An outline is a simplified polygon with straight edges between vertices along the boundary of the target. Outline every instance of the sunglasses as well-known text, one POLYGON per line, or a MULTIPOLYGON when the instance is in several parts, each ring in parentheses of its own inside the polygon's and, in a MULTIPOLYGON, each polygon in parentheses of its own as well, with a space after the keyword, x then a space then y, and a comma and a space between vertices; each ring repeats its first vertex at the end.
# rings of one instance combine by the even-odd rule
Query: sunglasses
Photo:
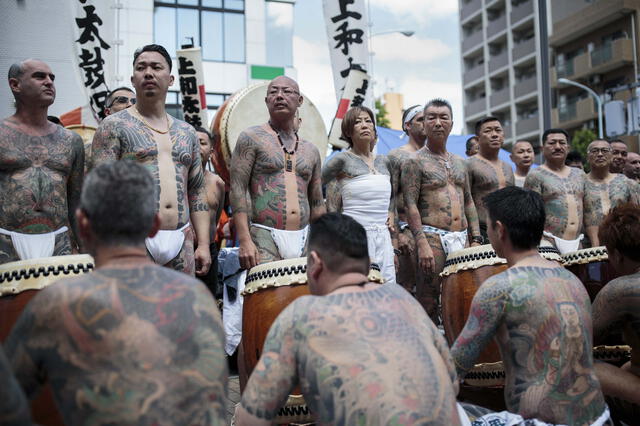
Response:
POLYGON ((124 96, 118 96, 113 99, 113 100, 109 106, 110 107, 114 105, 115 104, 125 104, 129 102, 133 105, 137 104, 136 103, 136 98, 131 98, 124 96))

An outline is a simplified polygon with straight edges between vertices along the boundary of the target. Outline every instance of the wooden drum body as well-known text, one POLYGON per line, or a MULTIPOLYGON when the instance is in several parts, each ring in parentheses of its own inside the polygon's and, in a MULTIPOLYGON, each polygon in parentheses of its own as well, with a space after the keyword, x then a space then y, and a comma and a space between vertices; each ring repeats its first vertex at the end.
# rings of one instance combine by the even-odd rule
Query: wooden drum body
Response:
MULTIPOLYGON (((219 108, 211 125, 211 131, 215 140, 214 144, 215 150, 213 157, 213 162, 217 172, 228 184, 230 176, 229 171, 230 160, 238 138, 241 132, 250 127, 267 123, 269 119, 269 115, 265 100, 268 82, 251 85, 234 93, 219 108)), ((306 140, 314 144, 320 151, 320 158, 324 160, 328 145, 327 131, 320 113, 313 103, 305 95, 303 103, 299 108, 299 116, 302 120, 299 132, 300 139, 306 140)))
POLYGON ((610 281, 619 276, 609 262, 606 247, 602 246, 575 251, 562 256, 564 266, 580 279, 587 291, 592 303, 598 292, 610 281))
MULTIPOLYGON (((43 289, 59 279, 88 272, 93 268, 93 258, 88 255, 68 255, 7 263, 0 266, 0 344, 8 337, 13 326, 28 303, 38 290, 43 289)), ((39 395, 31 403, 32 418, 36 423, 46 425, 63 425, 62 419, 55 405, 51 388, 47 384, 39 395)))

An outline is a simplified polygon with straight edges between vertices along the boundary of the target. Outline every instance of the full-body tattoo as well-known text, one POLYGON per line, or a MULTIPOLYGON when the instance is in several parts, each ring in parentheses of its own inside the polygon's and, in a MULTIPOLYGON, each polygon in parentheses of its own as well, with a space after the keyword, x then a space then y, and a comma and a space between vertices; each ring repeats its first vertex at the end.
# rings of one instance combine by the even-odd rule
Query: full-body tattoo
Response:
POLYGON ((455 413, 456 373, 444 339, 419 306, 407 292, 396 286, 381 286, 363 293, 346 293, 323 296, 305 296, 296 300, 281 313, 270 329, 261 358, 251 376, 242 397, 242 407, 254 416, 268 420, 272 419, 295 385, 300 385, 306 401, 320 424, 458 424, 455 413))
POLYGON ((469 177, 471 192, 478 215, 479 225, 484 237, 486 236, 488 214, 483 201, 484 196, 492 192, 510 185, 515 185, 514 175, 511 166, 498 159, 498 165, 483 158, 480 153, 467 159, 466 164, 469 177))
POLYGON ((200 282, 186 275, 155 265, 140 267, 101 268, 90 274, 61 281, 39 292, 21 315, 6 343, 6 350, 16 376, 29 397, 34 396, 45 377, 51 382, 58 406, 66 424, 224 424, 227 381, 227 369, 223 352, 224 338, 220 317, 212 297, 200 282))
POLYGON ((640 205, 640 192, 638 192, 639 185, 622 174, 610 174, 611 181, 605 182, 598 182, 593 180, 588 174, 585 181, 584 206, 584 222, 585 230, 593 246, 599 246, 598 231, 598 227, 610 209, 620 204, 630 202, 640 205))
MULTIPOLYGON (((51 125, 52 131, 48 134, 42 136, 30 134, 29 130, 11 118, 0 123, 0 213, 0 228, 27 234, 40 234, 54 231, 64 226, 69 227, 70 231, 56 236, 54 255, 71 254, 72 250, 77 247, 75 211, 78 205, 81 191, 84 168, 84 153, 82 140, 80 136, 59 126, 51 125)), ((4 263, 19 260, 10 237, 0 234, 0 263, 4 263)))
POLYGON ((30 419, 29 406, 23 392, 15 378, 1 346, 0 347, 0 424, 8 426, 27 426, 32 424, 30 419))
POLYGON ((545 230, 560 238, 569 240, 576 239, 580 233, 583 221, 583 200, 586 176, 582 170, 575 168, 570 168, 568 176, 562 177, 542 166, 537 168, 529 173, 525 181, 524 188, 537 192, 542 196, 545 203, 545 211, 546 215, 545 230))
POLYGON ((464 160, 456 155, 448 154, 446 162, 435 156, 425 147, 418 151, 404 166, 401 177, 401 185, 403 189, 408 222, 417 244, 426 239, 433 254, 434 268, 427 270, 419 266, 416 287, 416 296, 434 322, 438 322, 437 309, 440 292, 440 282, 439 273, 443 270, 446 257, 438 235, 424 232, 422 226, 427 225, 448 231, 461 231, 468 229, 472 236, 480 236, 477 213, 471 193, 464 160))
POLYGON ((508 410, 528 418, 534 418, 555 424, 592 424, 605 410, 604 400, 593 368, 591 310, 588 295, 581 282, 568 271, 560 267, 549 268, 533 266, 521 266, 512 268, 485 281, 474 297, 467 323, 451 349, 459 375, 463 377, 474 364, 482 349, 495 336, 501 352, 506 373, 505 398, 508 410))
POLYGON ((194 232, 197 237, 198 249, 202 241, 206 242, 206 249, 208 253, 209 231, 209 211, 204 177, 200 154, 199 142, 193 127, 180 120, 172 119, 169 132, 165 135, 157 135, 128 109, 110 116, 103 120, 94 137, 92 145, 92 162, 94 166, 106 161, 124 159, 136 161, 146 166, 156 181, 158 209, 161 221, 161 229, 176 230, 191 221, 193 229, 188 229, 185 233, 185 243, 180 253, 167 266, 191 274, 195 272, 194 255, 194 232), (167 162, 172 162, 168 167, 164 167, 167 162), (167 141, 162 140, 167 135, 167 141))

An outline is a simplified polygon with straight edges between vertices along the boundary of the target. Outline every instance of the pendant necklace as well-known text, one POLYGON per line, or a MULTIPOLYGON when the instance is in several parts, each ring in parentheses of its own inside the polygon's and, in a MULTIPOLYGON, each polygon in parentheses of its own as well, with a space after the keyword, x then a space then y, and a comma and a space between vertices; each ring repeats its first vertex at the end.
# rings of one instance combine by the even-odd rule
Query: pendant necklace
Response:
POLYGON ((425 145, 425 147, 432 157, 435 157, 438 162, 443 163, 444 166, 448 176, 450 171, 451 167, 449 160, 450 159, 450 155, 447 151, 446 158, 443 158, 442 155, 437 154, 432 151, 429 147, 425 145))
POLYGON ((164 134, 168 133, 170 129, 168 116, 167 116, 165 112, 165 117, 167 125, 167 130, 165 131, 160 130, 153 127, 147 122, 138 110, 134 108, 138 117, 142 122, 145 125, 152 130, 160 134, 164 134))
POLYGON ((279 142, 284 152, 285 160, 285 169, 288 173, 293 171, 293 163, 292 156, 297 152, 299 142, 299 138, 297 132, 294 132, 296 138, 296 142, 293 150, 289 151, 285 146, 281 138, 280 134, 272 124, 270 121, 269 124, 273 131, 275 132, 279 142))

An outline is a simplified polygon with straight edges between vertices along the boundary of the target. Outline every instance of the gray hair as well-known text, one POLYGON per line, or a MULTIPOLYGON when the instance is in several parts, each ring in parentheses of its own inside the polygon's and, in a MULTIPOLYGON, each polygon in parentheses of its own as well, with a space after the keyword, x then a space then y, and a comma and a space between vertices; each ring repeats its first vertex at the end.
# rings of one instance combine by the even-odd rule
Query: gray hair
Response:
POLYGON ((427 103, 424 108, 425 112, 430 106, 437 107, 446 107, 450 110, 450 115, 453 116, 451 104, 446 100, 442 98, 434 98, 427 103))
POLYGON ((24 73, 24 66, 23 66, 25 61, 20 61, 22 62, 13 63, 10 67, 8 73, 8 79, 15 78, 17 79, 21 77, 24 73))
POLYGON ((129 160, 121 160, 103 163, 94 168, 85 179, 82 191, 80 206, 89 219, 91 227, 101 244, 113 246, 118 245, 138 245, 142 244, 152 228, 153 220, 156 210, 156 186, 150 173, 144 166, 129 160))

